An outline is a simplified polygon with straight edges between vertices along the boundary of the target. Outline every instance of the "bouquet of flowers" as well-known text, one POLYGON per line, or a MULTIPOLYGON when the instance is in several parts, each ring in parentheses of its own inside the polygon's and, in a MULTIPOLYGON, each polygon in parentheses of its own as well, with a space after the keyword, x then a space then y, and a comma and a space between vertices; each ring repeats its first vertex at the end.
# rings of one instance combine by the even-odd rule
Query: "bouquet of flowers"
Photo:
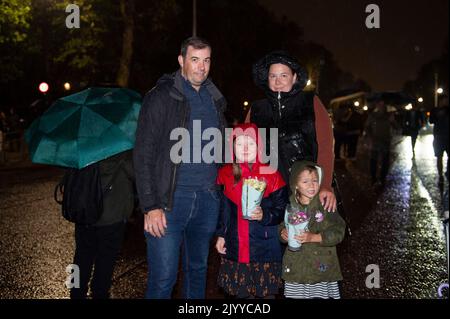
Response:
POLYGON ((300 249, 301 243, 296 240, 294 236, 306 231, 309 221, 309 217, 307 213, 303 211, 300 211, 295 207, 288 205, 286 209, 285 216, 285 224, 288 231, 288 249, 292 251, 296 251, 300 249))
POLYGON ((244 219, 249 219, 252 213, 261 203, 263 196, 265 190, 267 185, 265 181, 261 179, 259 180, 256 178, 250 178, 248 179, 244 179, 243 183, 241 203, 242 203, 242 213, 244 219))
POLYGON ((308 221, 308 217, 306 213, 307 212, 298 211, 296 212, 294 212, 288 213, 288 223, 291 225, 297 225, 308 221))

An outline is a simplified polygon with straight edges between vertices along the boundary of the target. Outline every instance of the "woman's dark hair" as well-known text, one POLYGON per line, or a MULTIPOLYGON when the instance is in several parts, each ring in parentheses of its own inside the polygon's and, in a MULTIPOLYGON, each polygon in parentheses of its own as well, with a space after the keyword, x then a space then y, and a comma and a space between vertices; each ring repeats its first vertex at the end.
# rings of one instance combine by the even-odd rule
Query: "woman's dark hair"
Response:
POLYGON ((280 63, 285 65, 289 67, 293 73, 297 74, 297 82, 300 90, 302 90, 306 85, 308 78, 308 74, 306 70, 295 58, 284 51, 273 51, 263 57, 255 63, 252 67, 252 73, 255 84, 259 87, 263 89, 267 89, 268 76, 269 70, 271 65, 280 63))
POLYGON ((188 38, 182 42, 180 51, 180 55, 184 58, 186 57, 188 47, 191 46, 196 49, 201 49, 208 48, 212 49, 210 44, 207 40, 200 37, 190 37, 188 38))

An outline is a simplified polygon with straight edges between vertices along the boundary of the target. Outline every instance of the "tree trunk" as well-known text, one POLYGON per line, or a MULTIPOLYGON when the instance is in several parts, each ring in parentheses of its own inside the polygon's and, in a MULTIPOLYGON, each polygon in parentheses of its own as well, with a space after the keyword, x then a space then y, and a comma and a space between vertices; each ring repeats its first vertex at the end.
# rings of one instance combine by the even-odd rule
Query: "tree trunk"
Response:
POLYGON ((117 75, 116 81, 119 86, 124 87, 128 86, 130 72, 131 60, 133 52, 134 23, 134 0, 120 0, 120 8, 124 24, 123 39, 122 54, 117 75))

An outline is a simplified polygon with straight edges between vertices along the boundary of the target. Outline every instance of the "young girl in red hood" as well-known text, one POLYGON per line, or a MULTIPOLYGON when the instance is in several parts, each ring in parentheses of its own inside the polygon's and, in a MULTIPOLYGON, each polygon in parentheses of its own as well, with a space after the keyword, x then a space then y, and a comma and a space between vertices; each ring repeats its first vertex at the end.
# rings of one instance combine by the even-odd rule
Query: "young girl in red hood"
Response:
POLYGON ((231 139, 233 159, 233 164, 227 164, 220 169, 218 175, 218 184, 223 185, 223 195, 216 248, 221 256, 221 262, 218 279, 218 284, 229 295, 239 298, 273 298, 282 286, 281 276, 282 264, 282 250, 278 239, 277 226, 283 219, 286 206, 288 202, 288 190, 279 172, 275 170, 268 170, 269 166, 261 163, 262 143, 257 128, 253 123, 235 125, 231 139), (266 186, 261 203, 252 213, 249 219, 244 219, 242 212, 242 195, 243 181, 250 178, 266 181, 266 186))

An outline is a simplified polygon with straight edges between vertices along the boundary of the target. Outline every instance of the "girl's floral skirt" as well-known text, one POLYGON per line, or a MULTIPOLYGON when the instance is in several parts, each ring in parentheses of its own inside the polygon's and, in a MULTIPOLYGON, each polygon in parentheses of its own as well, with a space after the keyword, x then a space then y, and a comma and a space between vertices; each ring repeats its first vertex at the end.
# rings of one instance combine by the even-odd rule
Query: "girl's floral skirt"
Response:
POLYGON ((221 262, 218 279, 218 285, 223 288, 226 293, 241 298, 246 298, 252 296, 261 298, 272 295, 277 295, 282 285, 281 275, 282 271, 282 264, 275 262, 255 262, 247 264, 243 263, 239 263, 225 258, 221 258, 221 262))

